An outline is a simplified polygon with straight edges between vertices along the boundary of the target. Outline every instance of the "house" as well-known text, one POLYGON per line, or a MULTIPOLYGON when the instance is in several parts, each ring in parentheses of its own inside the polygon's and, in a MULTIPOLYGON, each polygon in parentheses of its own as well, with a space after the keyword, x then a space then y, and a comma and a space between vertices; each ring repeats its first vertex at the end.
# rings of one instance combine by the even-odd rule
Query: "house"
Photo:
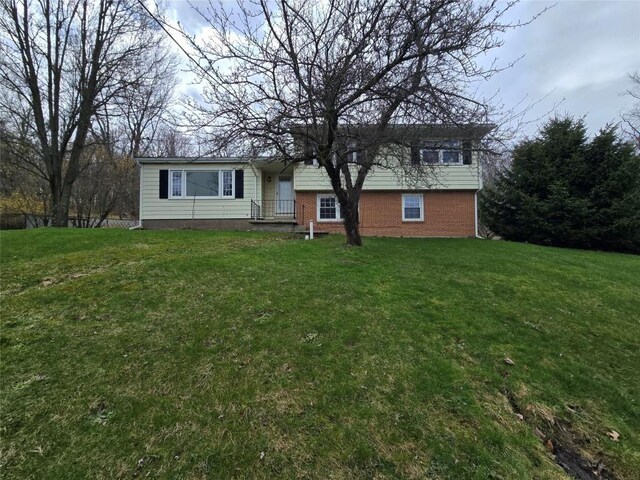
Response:
MULTIPOLYGON (((226 157, 222 158, 137 158, 140 169, 140 218, 143 228, 202 228, 248 230, 286 230, 307 229, 310 221, 314 222, 316 230, 343 232, 339 203, 334 195, 326 172, 311 161, 286 166, 281 161, 226 157)), ((359 224, 361 235, 431 237, 469 237, 477 234, 477 193, 482 187, 481 166, 476 152, 470 147, 490 131, 493 126, 484 124, 464 127, 424 126, 420 141, 404 149, 402 154, 411 158, 411 164, 427 164, 434 178, 429 185, 418 185, 411 176, 396 169, 373 168, 365 180, 359 206, 359 224)))

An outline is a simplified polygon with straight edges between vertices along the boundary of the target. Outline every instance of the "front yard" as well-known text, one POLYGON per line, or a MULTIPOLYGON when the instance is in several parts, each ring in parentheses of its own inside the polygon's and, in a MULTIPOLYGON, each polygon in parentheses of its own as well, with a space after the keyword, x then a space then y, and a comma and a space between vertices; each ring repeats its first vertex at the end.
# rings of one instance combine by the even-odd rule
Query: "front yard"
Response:
POLYGON ((1 232, 1 332, 0 475, 4 478, 313 478, 570 479, 551 454, 561 463, 603 462, 602 475, 620 479, 635 479, 640 469, 640 258, 628 255, 557 249, 503 242, 469 240, 366 239, 364 248, 347 248, 339 235, 307 242, 269 234, 184 231, 40 230, 1 232))

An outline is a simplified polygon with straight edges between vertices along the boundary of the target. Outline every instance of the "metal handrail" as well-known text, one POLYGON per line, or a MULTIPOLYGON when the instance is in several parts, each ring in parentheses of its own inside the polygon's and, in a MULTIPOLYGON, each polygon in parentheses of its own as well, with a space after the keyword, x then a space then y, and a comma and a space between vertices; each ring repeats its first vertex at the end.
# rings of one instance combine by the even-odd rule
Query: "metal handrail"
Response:
POLYGON ((255 220, 262 218, 261 208, 259 204, 255 201, 251 199, 251 217, 254 221, 255 220))
POLYGON ((303 218, 304 206, 296 202, 296 200, 265 200, 259 201, 251 200, 251 218, 255 220, 266 219, 284 219, 286 218, 299 219, 301 214, 303 218))

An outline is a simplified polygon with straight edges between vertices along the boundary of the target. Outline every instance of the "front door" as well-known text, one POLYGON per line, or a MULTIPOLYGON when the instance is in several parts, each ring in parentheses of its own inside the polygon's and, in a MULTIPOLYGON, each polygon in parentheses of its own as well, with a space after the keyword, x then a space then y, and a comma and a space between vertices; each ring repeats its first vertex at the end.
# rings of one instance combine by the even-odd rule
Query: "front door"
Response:
POLYGON ((288 176, 279 176, 278 181, 276 195, 276 214, 281 215, 293 216, 294 205, 293 198, 293 188, 292 177, 288 176))

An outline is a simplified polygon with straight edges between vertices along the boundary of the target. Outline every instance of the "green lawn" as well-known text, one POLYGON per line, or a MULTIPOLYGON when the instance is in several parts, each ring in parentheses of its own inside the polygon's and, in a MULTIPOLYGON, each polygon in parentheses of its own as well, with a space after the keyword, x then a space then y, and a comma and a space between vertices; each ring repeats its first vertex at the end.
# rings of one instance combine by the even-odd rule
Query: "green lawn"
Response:
POLYGON ((600 459, 616 479, 636 479, 640 470, 640 257, 477 240, 366 239, 364 248, 347 248, 339 235, 307 242, 269 234, 185 231, 41 230, 1 232, 1 478, 306 478, 569 479, 545 446, 544 439, 593 461, 600 459), (621 435, 616 443, 607 434, 613 430, 621 435))

